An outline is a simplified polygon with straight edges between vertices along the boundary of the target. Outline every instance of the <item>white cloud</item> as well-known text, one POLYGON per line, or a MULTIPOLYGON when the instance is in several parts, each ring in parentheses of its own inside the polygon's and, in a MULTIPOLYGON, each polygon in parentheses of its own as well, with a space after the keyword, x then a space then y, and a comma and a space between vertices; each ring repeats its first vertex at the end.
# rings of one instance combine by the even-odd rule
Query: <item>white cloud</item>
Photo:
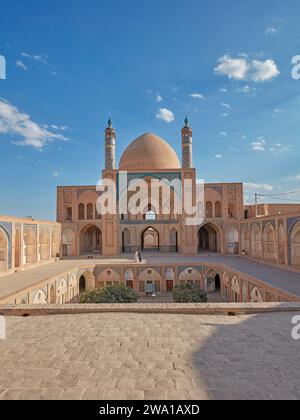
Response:
POLYGON ((265 31, 267 35, 274 35, 279 32, 280 32, 282 28, 280 26, 274 27, 276 26, 270 26, 268 27, 267 27, 265 31))
POLYGON ((254 151, 265 151, 266 147, 266 141, 262 138, 261 137, 259 138, 251 144, 251 149, 254 151))
POLYGON ((60 172, 53 172, 52 176, 53 174, 53 177, 59 177, 60 176, 60 172))
POLYGON ((155 101, 158 102, 162 102, 163 98, 162 97, 158 92, 155 97, 155 101))
POLYGON ((205 99, 205 97, 200 93, 193 93, 189 95, 191 98, 196 99, 205 99))
POLYGON ((222 113, 219 115, 223 118, 227 118, 229 115, 229 113, 225 112, 227 113, 222 113))
POLYGON ((246 79, 248 71, 249 71, 249 66, 245 58, 232 58, 229 56, 225 55, 219 59, 219 63, 217 67, 215 69, 215 73, 218 75, 223 75, 227 76, 231 79, 244 80, 246 79))
POLYGON ((260 152, 268 151, 273 153, 276 154, 288 151, 290 150, 290 145, 289 145, 278 143, 268 145, 269 141, 268 143, 263 137, 258 137, 257 140, 252 143, 251 144, 251 150, 256 151, 262 151, 260 152))
POLYGON ((24 146, 30 146, 41 150, 49 143, 55 141, 67 141, 68 139, 60 134, 56 134, 32 121, 29 115, 22 113, 14 106, 4 99, 0 99, 0 134, 6 134, 18 139, 13 141, 13 144, 24 146))
POLYGON ((252 72, 250 78, 255 82, 264 82, 268 80, 270 80, 278 76, 280 73, 275 62, 274 61, 269 59, 263 62, 262 61, 254 60, 252 63, 252 72))
POLYGON ((226 103, 222 103, 221 105, 226 108, 229 109, 232 107, 230 105, 226 103))
POLYGON ((223 93, 227 93, 228 91, 229 90, 225 88, 222 88, 218 90, 223 93))
POLYGON ((269 149, 272 153, 274 153, 275 154, 288 151, 290 148, 290 146, 288 145, 286 145, 279 143, 275 144, 269 149))
POLYGON ((300 174, 298 174, 297 176, 296 174, 295 180, 300 181, 300 174))
POLYGON ((220 135, 227 137, 228 136, 227 132, 223 131, 222 132, 221 130, 220 135))
POLYGON ((237 92, 239 92, 243 93, 247 95, 256 95, 256 93, 257 89, 255 87, 247 85, 246 85, 241 88, 237 89, 237 92))
POLYGON ((174 121, 175 119, 174 113, 171 111, 165 108, 161 108, 158 112, 156 116, 156 118, 164 121, 168 123, 170 123, 174 121))
MULTIPOLYGON (((64 125, 60 126, 53 124, 52 125, 51 123, 50 128, 54 129, 52 130, 62 131, 66 131, 70 129, 68 126, 64 125)), ((50 126, 45 125, 44 127, 47 128, 50 126)))
POLYGON ((269 59, 265 61, 254 60, 250 61, 246 55, 244 55, 241 57, 235 58, 225 55, 219 59, 219 63, 215 69, 215 74, 222 76, 226 76, 230 79, 233 79, 243 81, 250 80, 256 82, 264 82, 272 79, 280 74, 280 72, 276 64, 273 60, 269 59))
POLYGON ((17 59, 16 64, 19 68, 23 68, 22 69, 27 71, 28 69, 27 67, 22 61, 18 60, 17 59))
POLYGON ((48 62, 49 56, 44 54, 44 55, 31 54, 24 52, 21 55, 26 58, 35 60, 37 62, 44 64, 48 64, 48 62))
POLYGON ((218 154, 214 156, 218 159, 222 159, 223 157, 223 155, 219 154, 218 154))
POLYGON ((258 184, 260 183, 244 183, 244 188, 247 190, 263 191, 272 192, 274 189, 275 188, 271 185, 264 183, 258 184))
POLYGON ((146 93, 154 97, 154 100, 157 102, 162 102, 163 100, 162 95, 161 97, 160 93, 152 91, 154 90, 149 89, 145 91, 148 92, 146 93))

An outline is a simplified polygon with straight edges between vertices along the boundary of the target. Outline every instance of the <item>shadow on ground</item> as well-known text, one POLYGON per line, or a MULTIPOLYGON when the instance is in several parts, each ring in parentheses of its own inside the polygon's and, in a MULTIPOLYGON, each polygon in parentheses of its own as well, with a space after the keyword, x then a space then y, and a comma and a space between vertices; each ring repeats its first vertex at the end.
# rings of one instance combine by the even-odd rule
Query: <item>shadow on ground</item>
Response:
POLYGON ((294 314, 265 314, 257 316, 235 317, 228 317, 227 321, 222 318, 222 324, 218 323, 218 317, 215 317, 215 322, 200 325, 209 332, 207 340, 193 355, 193 365, 195 372, 195 379, 201 387, 206 389, 210 398, 220 400, 244 400, 271 399, 300 400, 300 381, 299 377, 300 357, 299 347, 300 341, 293 340, 291 333, 293 327, 291 321, 294 314))

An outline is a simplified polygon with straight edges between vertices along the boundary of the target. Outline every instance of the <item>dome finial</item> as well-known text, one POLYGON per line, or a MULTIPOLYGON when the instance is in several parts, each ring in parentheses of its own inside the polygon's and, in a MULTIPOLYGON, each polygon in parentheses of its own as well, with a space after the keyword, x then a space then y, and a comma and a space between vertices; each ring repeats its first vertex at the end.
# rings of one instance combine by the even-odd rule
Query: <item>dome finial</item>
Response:
POLYGON ((108 124, 108 128, 112 128, 112 122, 111 117, 109 117, 108 124))
POLYGON ((189 123, 188 116, 186 116, 184 123, 185 123, 185 127, 189 127, 189 123))

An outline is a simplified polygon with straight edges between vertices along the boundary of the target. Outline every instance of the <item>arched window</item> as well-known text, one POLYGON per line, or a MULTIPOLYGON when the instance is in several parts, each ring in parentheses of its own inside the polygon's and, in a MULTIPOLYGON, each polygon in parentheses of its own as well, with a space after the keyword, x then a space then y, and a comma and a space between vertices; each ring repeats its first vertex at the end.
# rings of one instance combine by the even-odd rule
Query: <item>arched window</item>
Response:
POLYGON ((154 221, 156 220, 156 216, 155 212, 154 212, 150 210, 150 211, 147 212, 145 216, 145 220, 148 221, 154 221))
POLYGON ((80 220, 84 220, 85 218, 85 208, 84 204, 80 203, 82 204, 79 204, 78 211, 78 219, 80 220))
POLYGON ((89 220, 93 220, 94 217, 93 208, 94 207, 92 203, 89 203, 87 206, 87 219, 89 220))
POLYGON ((218 218, 222 218, 222 205, 220 201, 217 201, 215 204, 215 217, 218 218))
POLYGON ((98 212, 97 203, 95 206, 95 219, 100 220, 102 219, 102 215, 100 211, 100 213, 98 212))
POLYGON ((173 270, 169 268, 166 272, 166 280, 168 281, 172 281, 170 280, 174 281, 175 277, 175 274, 173 270))
POLYGON ((178 233, 176 229, 174 228, 170 230, 169 237, 169 251, 172 252, 178 252, 178 233))
POLYGON ((123 231, 122 236, 122 252, 125 253, 130 253, 131 251, 131 237, 130 232, 127 228, 123 231))
POLYGON ((208 201, 206 204, 206 218, 213 218, 213 205, 211 201, 208 201))

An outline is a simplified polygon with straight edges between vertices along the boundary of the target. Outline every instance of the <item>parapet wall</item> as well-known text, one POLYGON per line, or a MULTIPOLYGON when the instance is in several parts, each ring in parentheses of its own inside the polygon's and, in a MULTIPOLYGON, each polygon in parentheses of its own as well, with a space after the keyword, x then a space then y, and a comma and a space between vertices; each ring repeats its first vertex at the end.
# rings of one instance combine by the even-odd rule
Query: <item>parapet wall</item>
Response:
POLYGON ((0 315, 5 316, 20 316, 24 317, 29 316, 67 315, 72 315, 106 313, 134 313, 141 314, 145 313, 150 314, 183 314, 206 315, 223 315, 233 316, 255 314, 263 313, 300 312, 300 303, 245 303, 234 304, 230 303, 212 304, 153 304, 111 304, 93 305, 89 304, 63 305, 0 305, 0 315))

